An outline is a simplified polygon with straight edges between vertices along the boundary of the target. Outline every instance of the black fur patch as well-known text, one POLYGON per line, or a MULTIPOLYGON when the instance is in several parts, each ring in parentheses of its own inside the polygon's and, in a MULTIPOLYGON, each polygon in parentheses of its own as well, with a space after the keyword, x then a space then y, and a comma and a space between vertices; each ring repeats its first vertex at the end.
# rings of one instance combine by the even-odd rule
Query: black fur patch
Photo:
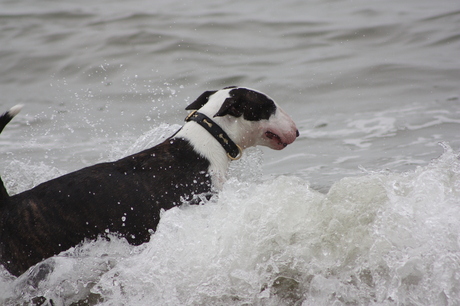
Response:
POLYGON ((41 184, 32 189, 10 197, 0 212, 0 251, 1 263, 14 275, 20 275, 33 265, 78 244, 86 238, 93 238, 111 232, 126 238, 130 244, 138 245, 149 240, 151 232, 155 230, 159 221, 161 209, 169 209, 191 198, 194 194, 209 193, 211 189, 211 179, 207 173, 210 162, 194 151, 188 141, 181 139, 169 139, 159 145, 115 162, 103 163, 88 167, 41 184))
POLYGON ((230 91, 229 93, 231 97, 226 99, 221 107, 215 116, 222 116, 229 115, 237 117, 243 116, 243 118, 249 121, 253 121, 268 120, 276 111, 276 106, 273 100, 272 100, 265 95, 245 88, 237 88, 230 91))

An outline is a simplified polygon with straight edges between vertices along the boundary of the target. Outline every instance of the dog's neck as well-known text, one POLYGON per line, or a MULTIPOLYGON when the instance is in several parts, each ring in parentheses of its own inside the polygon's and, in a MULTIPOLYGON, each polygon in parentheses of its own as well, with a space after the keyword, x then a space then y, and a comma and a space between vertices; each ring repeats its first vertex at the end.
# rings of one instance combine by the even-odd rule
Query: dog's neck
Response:
POLYGON ((183 127, 172 137, 175 138, 182 138, 187 140, 192 146, 197 153, 209 160, 210 164, 209 171, 212 177, 213 186, 219 189, 221 188, 226 179, 226 174, 229 164, 230 159, 229 159, 225 150, 217 140, 201 126, 196 122, 190 121, 185 123, 183 127))
MULTIPOLYGON (((228 156, 226 151, 216 138, 197 122, 191 121, 187 121, 181 129, 172 137, 177 138, 183 138, 189 141, 196 152, 209 160, 210 164, 209 171, 212 177, 212 181, 215 187, 220 189, 225 181, 228 167, 231 160, 228 156)), ((241 140, 242 133, 241 129, 248 128, 242 125, 236 118, 231 119, 226 116, 222 117, 214 117, 222 104, 209 102, 202 106, 198 111, 210 118, 214 121, 241 150, 247 147, 241 140)), ((220 90, 214 98, 215 101, 223 101, 230 96, 229 90, 220 90)))
POLYGON ((227 153, 228 159, 235 160, 241 158, 242 154, 242 150, 240 146, 235 143, 219 125, 206 115, 194 109, 185 119, 186 122, 192 121, 196 122, 201 126, 218 141, 227 153))

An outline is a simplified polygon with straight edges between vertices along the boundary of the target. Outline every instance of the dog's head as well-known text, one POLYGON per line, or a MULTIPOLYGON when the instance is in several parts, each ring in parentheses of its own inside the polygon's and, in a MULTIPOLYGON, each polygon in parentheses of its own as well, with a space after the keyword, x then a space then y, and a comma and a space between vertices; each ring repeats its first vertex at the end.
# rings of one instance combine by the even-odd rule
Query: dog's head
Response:
POLYGON ((186 108, 188 110, 198 110, 203 113, 212 118, 227 132, 234 142, 244 148, 257 145, 262 145, 267 146, 273 149, 280 150, 293 142, 300 135, 295 124, 289 116, 268 96, 258 91, 242 87, 237 87, 231 86, 221 90, 205 92, 186 108))

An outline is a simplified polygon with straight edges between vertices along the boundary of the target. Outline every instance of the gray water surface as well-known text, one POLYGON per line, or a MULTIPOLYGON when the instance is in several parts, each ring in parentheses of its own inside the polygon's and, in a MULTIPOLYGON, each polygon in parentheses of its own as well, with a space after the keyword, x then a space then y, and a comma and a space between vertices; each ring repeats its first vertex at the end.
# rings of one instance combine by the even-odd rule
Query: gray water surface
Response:
MULTIPOLYGON (((460 146, 460 7, 458 0, 358 1, 332 0, 324 1, 122 1, 16 1, 0 2, 0 112, 20 103, 26 106, 0 136, 0 174, 12 194, 69 171, 123 156, 174 132, 187 114, 184 108, 204 91, 234 85, 256 88, 274 98, 295 120, 302 136, 283 151, 254 150, 231 171, 236 178, 229 182, 220 200, 205 207, 167 212, 163 221, 164 231, 148 244, 146 251, 132 248, 115 239, 108 246, 102 242, 82 246, 96 258, 87 262, 77 255, 76 267, 68 256, 50 281, 37 290, 64 302, 82 298, 70 292, 81 280, 101 298, 99 303, 140 305, 158 301, 171 305, 190 304, 319 304, 452 305, 459 303, 459 219, 459 185, 457 156, 460 146), (99 273, 91 273, 103 253, 119 254, 127 260, 116 259, 99 273), (193 255, 162 261, 179 249, 193 255), (70 266, 86 275, 80 277, 65 270, 70 266), (48 289, 60 287, 63 293, 48 289)), ((0 285, 6 301, 26 302, 20 280, 13 281, 5 274, 0 285)))

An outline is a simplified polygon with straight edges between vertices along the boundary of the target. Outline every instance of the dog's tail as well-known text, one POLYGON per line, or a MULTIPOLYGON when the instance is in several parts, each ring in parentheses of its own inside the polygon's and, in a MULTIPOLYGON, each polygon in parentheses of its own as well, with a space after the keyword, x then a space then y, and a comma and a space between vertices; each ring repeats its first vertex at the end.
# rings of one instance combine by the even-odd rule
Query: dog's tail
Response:
MULTIPOLYGON (((24 105, 17 105, 11 108, 11 109, 0 116, 0 133, 2 132, 5 127, 13 118, 15 116, 19 113, 23 106, 24 105)), ((8 200, 9 196, 0 177, 0 209, 5 205, 7 200, 8 200)))
POLYGON ((9 110, 0 116, 0 133, 2 132, 4 128, 13 118, 15 116, 19 113, 23 106, 24 105, 18 105, 14 106, 9 110))

